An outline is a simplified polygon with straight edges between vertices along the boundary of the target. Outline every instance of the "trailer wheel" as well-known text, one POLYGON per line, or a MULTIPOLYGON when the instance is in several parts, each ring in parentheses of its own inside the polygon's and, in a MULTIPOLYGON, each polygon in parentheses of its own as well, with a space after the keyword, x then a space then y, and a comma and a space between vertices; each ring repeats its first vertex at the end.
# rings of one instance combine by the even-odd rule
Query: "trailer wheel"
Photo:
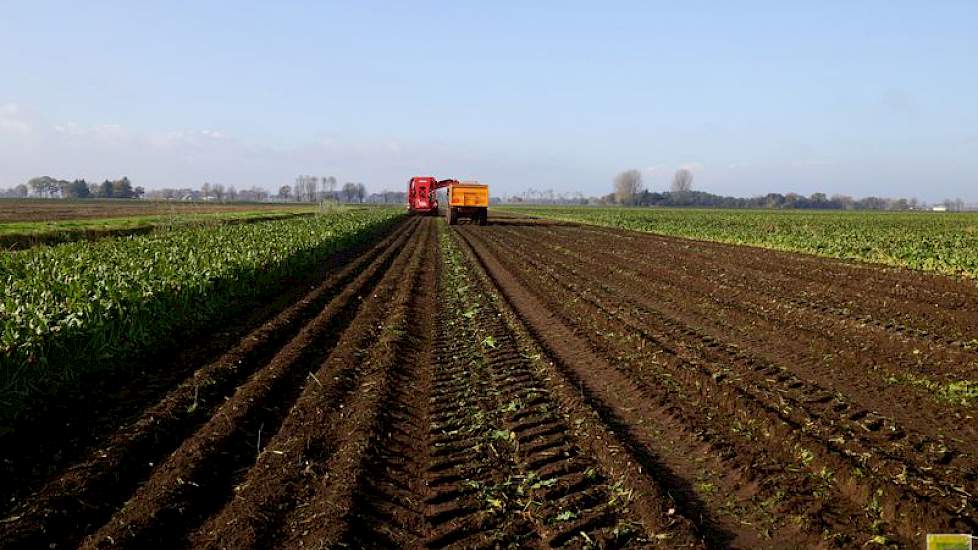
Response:
POLYGON ((456 225, 457 217, 457 213, 455 207, 449 207, 447 211, 447 221, 449 225, 456 225))
POLYGON ((487 209, 482 209, 478 215, 478 224, 481 226, 486 226, 488 221, 488 214, 487 209))

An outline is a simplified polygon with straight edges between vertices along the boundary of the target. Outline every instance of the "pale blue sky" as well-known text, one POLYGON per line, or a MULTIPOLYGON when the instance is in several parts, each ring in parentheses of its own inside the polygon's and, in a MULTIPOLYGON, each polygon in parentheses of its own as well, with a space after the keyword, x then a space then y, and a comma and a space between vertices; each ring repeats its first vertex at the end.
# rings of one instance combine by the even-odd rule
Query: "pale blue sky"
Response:
POLYGON ((481 179, 508 193, 531 187, 605 194, 616 171, 642 168, 648 186, 662 191, 677 167, 692 167, 697 188, 737 196, 787 191, 916 196, 931 201, 960 196, 978 202, 978 1, 961 2, 334 2, 0 2, 0 187, 40 174, 97 179, 125 174, 146 187, 211 183, 276 187, 303 172, 365 182, 371 189, 400 188, 412 174, 481 179))

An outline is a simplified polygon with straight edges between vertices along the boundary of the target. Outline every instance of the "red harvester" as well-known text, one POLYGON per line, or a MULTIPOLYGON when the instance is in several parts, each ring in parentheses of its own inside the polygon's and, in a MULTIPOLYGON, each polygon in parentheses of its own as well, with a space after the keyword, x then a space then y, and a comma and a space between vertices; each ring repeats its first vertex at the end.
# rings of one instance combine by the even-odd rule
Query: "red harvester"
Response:
POLYGON ((450 225, 454 225, 459 218, 467 218, 480 225, 486 225, 488 216, 489 194, 488 186, 477 182, 460 182, 453 179, 439 180, 430 176, 417 176, 410 179, 408 183, 408 207, 411 212, 426 215, 436 215, 439 204, 435 196, 435 190, 442 188, 448 188, 448 204, 446 208, 446 219, 450 225))

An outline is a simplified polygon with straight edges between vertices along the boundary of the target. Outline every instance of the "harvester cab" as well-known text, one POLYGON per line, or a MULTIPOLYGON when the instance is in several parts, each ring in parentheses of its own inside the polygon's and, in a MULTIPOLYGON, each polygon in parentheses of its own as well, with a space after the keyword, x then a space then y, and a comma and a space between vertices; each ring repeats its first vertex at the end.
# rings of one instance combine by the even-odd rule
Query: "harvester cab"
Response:
POLYGON ((425 176, 423 177, 414 177, 409 180, 407 197, 409 210, 414 213, 425 214, 433 214, 437 213, 438 203, 434 196, 434 192, 437 188, 439 182, 433 177, 425 176))

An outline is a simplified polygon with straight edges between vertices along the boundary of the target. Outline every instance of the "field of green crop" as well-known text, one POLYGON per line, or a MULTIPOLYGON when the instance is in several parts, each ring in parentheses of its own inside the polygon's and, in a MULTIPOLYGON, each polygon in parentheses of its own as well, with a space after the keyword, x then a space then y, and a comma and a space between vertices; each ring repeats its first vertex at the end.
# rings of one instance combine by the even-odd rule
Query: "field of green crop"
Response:
POLYGON ((0 304, 0 425, 5 412, 15 411, 32 393, 73 381, 86 372, 109 368, 124 359, 171 342, 174 334, 196 328, 235 309, 235 305, 262 296, 288 276, 307 272, 333 253, 368 237, 403 214, 402 208, 373 208, 365 209, 341 209, 315 216, 237 225, 195 226, 156 232, 142 236, 73 243, 0 254, 0 280, 4 289, 0 304))
POLYGON ((210 212, 200 213, 179 213, 171 214, 67 220, 33 221, 23 221, 0 223, 0 248, 25 248, 37 244, 55 244, 99 236, 114 236, 127 233, 146 232, 156 229, 198 224, 205 225, 289 218, 313 213, 314 209, 310 207, 305 212, 298 209, 284 210, 265 209, 250 211, 210 212))
POLYGON ((978 213, 756 210, 572 207, 505 207, 500 210, 556 219, 581 222, 668 235, 793 251, 845 259, 873 262, 978 278, 978 213))

